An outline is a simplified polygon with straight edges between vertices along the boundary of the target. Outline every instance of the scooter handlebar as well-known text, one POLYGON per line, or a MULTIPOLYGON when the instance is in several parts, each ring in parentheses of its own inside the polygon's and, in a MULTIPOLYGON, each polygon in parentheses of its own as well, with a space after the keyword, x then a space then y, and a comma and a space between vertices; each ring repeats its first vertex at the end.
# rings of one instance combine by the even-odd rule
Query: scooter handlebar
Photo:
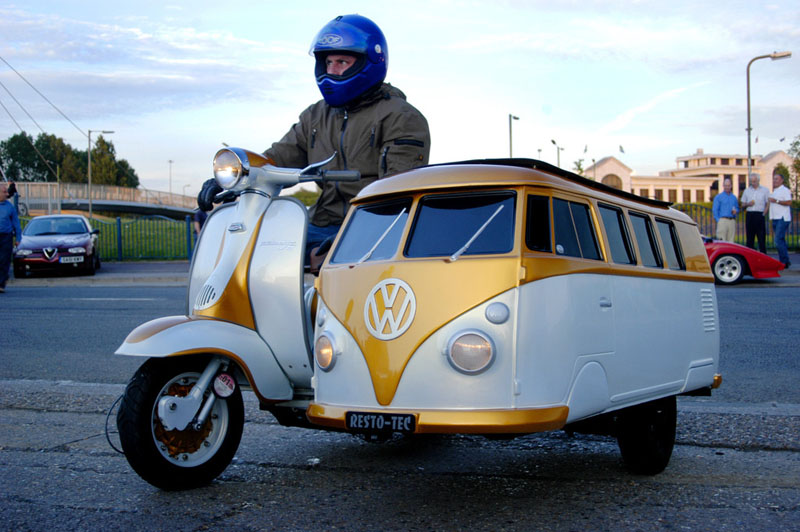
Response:
POLYGON ((321 176, 324 181, 344 181, 353 182, 361 179, 361 175, 359 171, 355 170, 323 170, 321 176))

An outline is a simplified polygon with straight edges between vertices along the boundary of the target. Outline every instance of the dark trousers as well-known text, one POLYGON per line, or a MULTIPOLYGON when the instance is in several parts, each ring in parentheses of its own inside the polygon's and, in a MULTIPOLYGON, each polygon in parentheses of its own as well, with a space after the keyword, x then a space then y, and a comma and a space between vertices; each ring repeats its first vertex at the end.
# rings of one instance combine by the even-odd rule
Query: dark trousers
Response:
POLYGON ((748 212, 746 214, 746 246, 755 250, 754 240, 757 236, 759 246, 758 250, 762 253, 766 253, 765 229, 765 221, 763 213, 759 212, 748 212))
POLYGON ((9 269, 12 258, 13 248, 13 233, 0 233, 0 287, 5 287, 9 276, 9 269))

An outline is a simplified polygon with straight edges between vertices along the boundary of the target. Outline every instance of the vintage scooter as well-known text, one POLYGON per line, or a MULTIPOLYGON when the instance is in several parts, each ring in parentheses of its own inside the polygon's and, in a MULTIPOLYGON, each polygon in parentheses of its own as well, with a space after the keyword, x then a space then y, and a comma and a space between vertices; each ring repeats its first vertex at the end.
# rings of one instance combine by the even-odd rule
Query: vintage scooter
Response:
POLYGON ((146 481, 165 490, 187 489, 208 483, 227 467, 238 448, 244 424, 242 389, 253 390, 263 409, 270 410, 282 425, 308 425, 304 411, 311 397, 313 324, 311 318, 313 287, 304 285, 304 256, 308 218, 306 208, 296 199, 278 196, 282 188, 309 181, 354 181, 361 178, 358 171, 327 171, 323 169, 335 156, 301 170, 275 167, 263 155, 236 148, 221 149, 214 158, 214 176, 224 190, 217 199, 239 197, 237 201, 217 207, 205 223, 192 260, 185 315, 165 317, 142 324, 130 333, 115 354, 148 358, 128 383, 118 410, 117 424, 123 452, 133 469, 146 481))

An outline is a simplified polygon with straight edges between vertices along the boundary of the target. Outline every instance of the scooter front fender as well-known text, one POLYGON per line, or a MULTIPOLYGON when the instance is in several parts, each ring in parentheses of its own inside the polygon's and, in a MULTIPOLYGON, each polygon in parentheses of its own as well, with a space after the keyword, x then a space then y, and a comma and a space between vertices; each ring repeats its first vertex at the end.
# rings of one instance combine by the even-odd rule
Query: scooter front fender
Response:
POLYGON ((216 354, 230 358, 238 364, 246 376, 253 390, 261 402, 274 402, 290 400, 293 396, 293 387, 277 362, 270 348, 262 338, 253 330, 231 323, 203 317, 169 316, 146 322, 133 330, 115 352, 116 355, 160 358, 205 353, 216 354))

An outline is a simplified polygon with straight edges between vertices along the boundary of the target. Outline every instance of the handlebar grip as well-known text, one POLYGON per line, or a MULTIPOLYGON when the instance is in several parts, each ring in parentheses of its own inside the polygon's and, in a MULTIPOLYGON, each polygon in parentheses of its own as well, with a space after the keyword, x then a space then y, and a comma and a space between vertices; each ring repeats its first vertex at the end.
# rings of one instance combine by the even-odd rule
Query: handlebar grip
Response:
POLYGON ((322 176, 323 180, 332 181, 357 181, 361 179, 360 171, 354 170, 328 170, 322 172, 322 176))

